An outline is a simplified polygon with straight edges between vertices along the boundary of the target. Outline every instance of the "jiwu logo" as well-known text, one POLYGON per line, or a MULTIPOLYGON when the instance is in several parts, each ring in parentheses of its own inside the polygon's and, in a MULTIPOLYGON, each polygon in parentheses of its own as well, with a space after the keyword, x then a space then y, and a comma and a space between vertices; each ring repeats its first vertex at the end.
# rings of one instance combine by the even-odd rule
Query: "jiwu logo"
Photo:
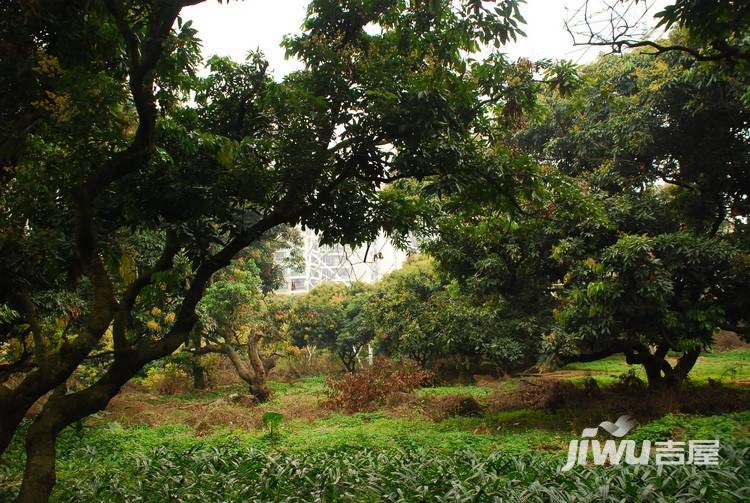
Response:
MULTIPOLYGON (((625 464, 632 465, 648 464, 651 458, 652 444, 650 440, 643 440, 638 451, 635 440, 620 440, 608 439, 602 443, 595 438, 600 428, 612 436, 619 439, 627 434, 635 426, 635 421, 626 415, 622 415, 614 423, 607 421, 600 423, 598 427, 586 428, 582 431, 581 440, 572 440, 569 446, 566 464, 561 468, 563 472, 571 470, 575 465, 587 465, 589 458, 589 451, 594 465, 618 465, 624 460, 625 464)), ((656 465, 680 465, 684 464, 705 465, 717 465, 719 461, 719 452, 720 446, 718 440, 690 440, 685 451, 685 442, 668 440, 654 442, 655 461, 656 465)))

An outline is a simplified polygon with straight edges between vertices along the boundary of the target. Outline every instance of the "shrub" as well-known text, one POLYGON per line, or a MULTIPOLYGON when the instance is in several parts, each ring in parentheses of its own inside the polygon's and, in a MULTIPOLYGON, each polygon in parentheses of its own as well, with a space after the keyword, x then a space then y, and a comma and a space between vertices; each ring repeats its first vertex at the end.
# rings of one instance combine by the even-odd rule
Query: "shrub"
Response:
POLYGON ((420 368, 417 363, 410 360, 402 360, 399 364, 395 364, 384 358, 377 358, 372 366, 355 373, 346 373, 340 379, 329 378, 327 382, 329 386, 329 398, 323 405, 329 408, 349 412, 363 411, 372 409, 374 405, 382 402, 391 395, 401 393, 408 393, 421 386, 431 382, 434 378, 434 372, 420 368))
POLYGON ((614 389, 618 391, 629 392, 641 392, 647 389, 647 385, 636 373, 635 369, 630 369, 618 377, 618 382, 614 385, 614 389))
POLYGON ((160 393, 169 394, 184 393, 191 389, 192 383, 190 378, 186 371, 177 364, 173 363, 168 363, 160 368, 152 367, 147 370, 146 376, 143 380, 143 384, 150 389, 160 393))
POLYGON ((273 411, 268 411, 261 416, 261 421, 263 425, 268 431, 269 436, 273 437, 277 434, 277 430, 283 420, 283 414, 273 411))
POLYGON ((442 420, 450 417, 459 416, 468 417, 481 415, 483 412, 483 406, 471 395, 444 395, 440 396, 428 397, 426 410, 431 417, 436 420, 442 420))

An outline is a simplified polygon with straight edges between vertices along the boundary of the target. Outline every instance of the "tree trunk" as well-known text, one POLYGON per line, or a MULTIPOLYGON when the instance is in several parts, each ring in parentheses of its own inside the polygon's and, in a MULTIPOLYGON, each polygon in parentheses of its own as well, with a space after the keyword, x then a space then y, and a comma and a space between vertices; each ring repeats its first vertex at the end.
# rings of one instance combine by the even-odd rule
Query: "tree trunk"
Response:
POLYGON ((76 338, 63 342, 59 350, 48 355, 43 362, 37 362, 38 367, 23 378, 20 383, 12 388, 0 386, 0 454, 4 453, 26 413, 34 403, 49 392, 64 384, 83 360, 97 344, 114 319, 116 308, 113 287, 101 259, 93 252, 86 262, 86 266, 93 289, 94 298, 89 305, 92 314, 86 319, 83 329, 76 338))
POLYGON ((259 348, 259 337, 251 334, 248 338, 248 352, 249 362, 254 374, 254 382, 249 383, 251 392, 259 402, 264 402, 270 397, 271 391, 267 384, 267 371, 269 370, 260 355, 259 348))
POLYGON ((695 364, 700 353, 700 349, 685 351, 673 368, 666 359, 666 351, 658 351, 653 355, 645 356, 642 361, 648 380, 649 388, 654 389, 661 389, 666 388, 675 390, 681 386, 695 364))
POLYGON ((690 371, 694 366, 700 354, 700 349, 696 349, 684 352, 673 369, 665 378, 668 387, 675 389, 679 388, 683 383, 687 377, 690 371))
POLYGON ((194 389, 199 390, 204 390, 207 386, 204 367, 201 365, 200 360, 196 357, 193 361, 192 371, 193 377, 193 385, 194 389))
POLYGON ((26 461, 21 488, 15 503, 38 503, 48 501, 56 480, 55 469, 56 441, 57 436, 63 429, 97 411, 104 409, 112 397, 116 395, 121 387, 137 370, 132 361, 127 362, 115 362, 109 372, 94 384, 80 391, 66 395, 64 385, 57 388, 50 397, 32 423, 27 433, 25 446, 26 450, 26 461))
MULTIPOLYGON (((197 354, 192 360, 192 372, 194 389, 201 390, 207 387, 205 372, 205 370, 201 363, 200 357, 197 354)), ((191 335, 191 344, 193 348, 199 348, 201 344, 201 333, 195 329, 191 335)))
POLYGON ((341 350, 337 352, 339 358, 343 365, 346 372, 353 373, 356 369, 356 357, 352 354, 345 350, 341 350))
POLYGON ((664 380, 662 376, 662 365, 657 359, 649 358, 643 362, 644 369, 647 377, 648 384, 650 389, 658 389, 662 387, 664 383, 664 380))
MULTIPOLYGON (((209 279, 214 272, 229 264, 232 258, 265 231, 283 222, 284 215, 277 215, 253 226, 253 233, 234 239, 209 261, 200 264, 178 311, 177 318, 169 332, 164 337, 132 348, 115 339, 115 359, 104 374, 92 386, 68 395, 57 396, 54 392, 28 430, 32 435, 26 439, 27 459, 21 491, 17 501, 46 502, 55 482, 54 463, 55 439, 61 430, 93 413, 104 409, 125 383, 149 362, 173 353, 186 341, 197 320, 195 308, 202 297, 209 279)), ((89 327, 71 343, 63 347, 55 357, 57 365, 49 365, 52 372, 42 375, 39 371, 32 372, 14 391, 0 386, 0 440, 7 446, 26 411, 39 397, 63 383, 100 338, 94 336, 92 327, 100 320, 106 321, 101 330, 102 335, 114 316, 109 314, 107 302, 94 302, 89 327), (43 393, 36 394, 42 387, 48 387, 43 393), (59 378, 55 385, 49 388, 51 382, 59 378), (22 401, 23 407, 16 407, 22 401)), ((149 281, 148 275, 143 277, 144 284, 149 281)), ((139 291, 134 290, 133 300, 139 291)), ((158 266, 154 270, 164 270, 158 266)))
POLYGON ((265 381, 261 382, 249 383, 249 391, 255 398, 259 402, 266 402, 269 398, 271 394, 271 390, 270 389, 265 381))
POLYGON ((56 439, 59 429, 51 427, 61 422, 53 419, 39 422, 35 421, 27 433, 26 440, 26 462, 22 485, 19 494, 16 499, 16 503, 36 503, 48 501, 50 495, 56 481, 55 467, 56 445, 56 439))
POLYGON ((258 348, 258 338, 251 335, 248 340, 248 357, 245 358, 229 345, 226 344, 222 346, 222 352, 227 355, 241 379, 248 384, 250 393, 260 402, 267 401, 271 393, 266 381, 266 369, 260 356, 258 348))

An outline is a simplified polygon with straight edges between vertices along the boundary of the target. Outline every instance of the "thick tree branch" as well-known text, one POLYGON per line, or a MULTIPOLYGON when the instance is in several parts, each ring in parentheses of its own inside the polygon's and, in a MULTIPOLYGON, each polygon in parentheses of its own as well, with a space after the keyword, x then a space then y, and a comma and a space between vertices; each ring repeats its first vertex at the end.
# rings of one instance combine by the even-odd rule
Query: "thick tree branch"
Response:
POLYGON ((560 358, 560 364, 565 365, 571 363, 578 362, 582 363, 596 361, 624 351, 623 347, 618 344, 602 350, 572 355, 568 355, 560 358))

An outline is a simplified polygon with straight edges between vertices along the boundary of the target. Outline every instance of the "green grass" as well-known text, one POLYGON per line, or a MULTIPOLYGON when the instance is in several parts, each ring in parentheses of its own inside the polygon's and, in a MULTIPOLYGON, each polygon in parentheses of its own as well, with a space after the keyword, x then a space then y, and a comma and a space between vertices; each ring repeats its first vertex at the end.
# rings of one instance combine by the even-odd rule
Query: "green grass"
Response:
POLYGON ((750 349, 740 349, 731 351, 706 353, 699 358, 694 369, 690 372, 690 379, 697 381, 704 381, 711 377, 715 379, 721 379, 728 382, 735 380, 746 380, 750 379, 750 349))
POLYGON ((323 376, 310 376, 298 380, 292 383, 276 381, 270 381, 269 384, 273 392, 280 395, 298 395, 302 394, 309 395, 322 395, 326 393, 328 387, 323 376))
POLYGON ((704 416, 677 414, 669 414, 655 421, 637 427, 626 437, 635 440, 659 440, 672 439, 686 441, 692 439, 719 439, 725 442, 729 442, 733 439, 750 437, 750 410, 718 416, 704 416))
POLYGON ((302 396, 318 398, 324 398, 328 392, 328 387, 323 376, 312 376, 303 378, 291 383, 276 381, 269 381, 269 385, 272 391, 271 400, 267 403, 270 405, 278 404, 284 398, 290 396, 302 396))
MULTIPOLYGON (((689 378, 695 382, 705 382, 708 378, 719 379, 728 383, 739 380, 750 380, 750 348, 743 348, 730 351, 720 352, 704 352, 698 359, 695 366, 689 374, 689 378)), ((642 379, 646 379, 642 366, 638 365, 628 365, 623 355, 619 354, 598 361, 579 363, 572 363, 560 369, 586 372, 599 381, 603 383, 616 380, 618 376, 632 369, 642 379)))
POLYGON ((457 395, 479 397, 487 396, 491 394, 495 391, 495 388, 487 386, 458 385, 456 386, 439 386, 422 388, 417 390, 416 392, 418 396, 434 396, 457 395))
POLYGON ((511 378, 509 379, 502 379, 477 385, 449 385, 426 387, 416 390, 417 396, 443 396, 450 395, 471 396, 477 398, 488 396, 498 390, 511 391, 517 388, 521 379, 517 378, 511 378))

